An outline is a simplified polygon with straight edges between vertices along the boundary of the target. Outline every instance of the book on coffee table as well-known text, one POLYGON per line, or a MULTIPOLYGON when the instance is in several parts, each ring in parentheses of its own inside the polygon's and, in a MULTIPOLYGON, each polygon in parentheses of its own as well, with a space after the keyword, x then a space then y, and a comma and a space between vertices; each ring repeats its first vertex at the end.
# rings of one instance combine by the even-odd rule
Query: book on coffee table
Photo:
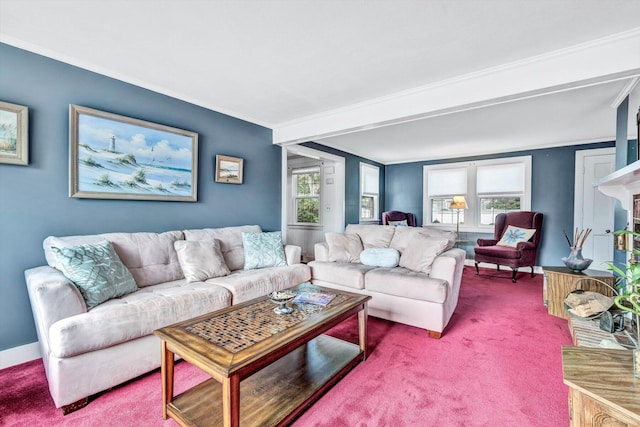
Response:
POLYGON ((337 295, 324 292, 299 292, 292 302, 295 303, 307 304, 311 304, 325 306, 337 295))

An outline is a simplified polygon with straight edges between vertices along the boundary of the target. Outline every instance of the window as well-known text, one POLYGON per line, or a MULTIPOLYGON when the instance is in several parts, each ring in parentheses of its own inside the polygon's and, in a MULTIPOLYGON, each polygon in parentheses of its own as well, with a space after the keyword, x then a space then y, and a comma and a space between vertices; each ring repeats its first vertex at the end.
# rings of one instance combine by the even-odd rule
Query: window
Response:
POLYGON ((366 163, 360 163, 360 220, 367 221, 374 221, 378 219, 379 215, 379 168, 376 166, 370 165, 366 163))
POLYGON ((296 223, 320 224, 320 167, 311 167, 311 168, 295 169, 292 171, 294 198, 294 206, 295 218, 296 223))
POLYGON ((464 231, 483 231, 493 227, 496 215, 505 212, 530 209, 531 156, 525 156, 470 162, 424 166, 424 185, 425 191, 423 203, 425 215, 424 225, 442 226, 451 226, 457 223, 457 210, 449 208, 454 195, 464 195, 469 209, 459 211, 460 224, 464 231))

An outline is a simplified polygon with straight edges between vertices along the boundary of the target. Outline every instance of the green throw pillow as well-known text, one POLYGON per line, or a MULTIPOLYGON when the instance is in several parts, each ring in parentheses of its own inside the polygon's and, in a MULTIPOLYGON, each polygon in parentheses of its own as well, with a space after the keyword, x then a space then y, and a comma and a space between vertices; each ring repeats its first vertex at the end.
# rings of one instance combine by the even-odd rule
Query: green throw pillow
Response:
POLYGON ((98 305, 110 299, 136 291, 137 285, 131 274, 121 261, 110 242, 106 240, 96 244, 86 244, 59 248, 55 246, 51 248, 56 257, 59 268, 65 276, 73 282, 79 289, 89 309, 98 305))
POLYGON ((253 269, 269 267, 286 266, 287 264, 284 252, 281 232, 242 232, 243 247, 244 253, 244 270, 249 270, 253 269))

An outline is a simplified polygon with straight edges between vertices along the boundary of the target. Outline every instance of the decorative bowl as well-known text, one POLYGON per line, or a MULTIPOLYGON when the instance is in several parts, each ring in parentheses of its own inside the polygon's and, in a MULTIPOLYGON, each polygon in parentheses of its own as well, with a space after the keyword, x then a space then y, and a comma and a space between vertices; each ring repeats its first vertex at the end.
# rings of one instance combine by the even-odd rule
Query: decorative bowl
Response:
POLYGON ((297 292, 288 290, 282 291, 275 291, 269 294, 270 300, 275 303, 280 305, 272 310, 277 314, 289 314, 294 311, 292 307, 287 307, 286 304, 292 300, 297 294, 297 292))
POLYGON ((581 271, 587 269, 594 260, 586 258, 581 259, 564 257, 562 260, 567 267, 573 271, 581 271))

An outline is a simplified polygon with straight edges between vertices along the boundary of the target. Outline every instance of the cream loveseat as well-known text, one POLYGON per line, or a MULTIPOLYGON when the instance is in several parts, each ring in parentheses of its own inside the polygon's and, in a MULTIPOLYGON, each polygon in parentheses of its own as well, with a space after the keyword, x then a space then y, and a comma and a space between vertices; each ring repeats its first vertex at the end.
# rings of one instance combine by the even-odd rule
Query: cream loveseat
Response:
POLYGON ((160 366, 160 340, 152 334, 155 329, 299 284, 310 279, 310 268, 300 263, 301 247, 288 245, 283 248, 280 240, 279 266, 246 270, 243 237, 279 234, 262 232, 259 226, 240 226, 214 229, 199 229, 158 233, 114 233, 86 236, 48 237, 43 244, 48 265, 26 270, 25 276, 49 386, 55 405, 66 413, 85 405, 89 396, 141 375, 160 366), (73 251, 81 245, 88 244, 95 246, 104 245, 106 240, 115 251, 126 276, 129 272, 135 281, 126 294, 88 308, 85 295, 61 271, 59 253, 73 251))
POLYGON ((465 254, 464 250, 452 248, 455 241, 455 233, 420 227, 397 227, 385 225, 348 225, 343 233, 326 233, 327 242, 315 244, 315 260, 310 263, 313 284, 321 286, 365 294, 373 296, 368 305, 369 315, 426 329, 431 337, 439 338, 452 316, 457 304, 465 254), (367 256, 368 266, 359 261, 371 252, 375 255, 373 261, 367 256), (388 263, 395 252, 396 259, 388 263), (375 263, 377 255, 381 262, 375 263), (385 248, 382 252, 375 248, 385 248), (379 267, 375 265, 388 265, 379 267))

